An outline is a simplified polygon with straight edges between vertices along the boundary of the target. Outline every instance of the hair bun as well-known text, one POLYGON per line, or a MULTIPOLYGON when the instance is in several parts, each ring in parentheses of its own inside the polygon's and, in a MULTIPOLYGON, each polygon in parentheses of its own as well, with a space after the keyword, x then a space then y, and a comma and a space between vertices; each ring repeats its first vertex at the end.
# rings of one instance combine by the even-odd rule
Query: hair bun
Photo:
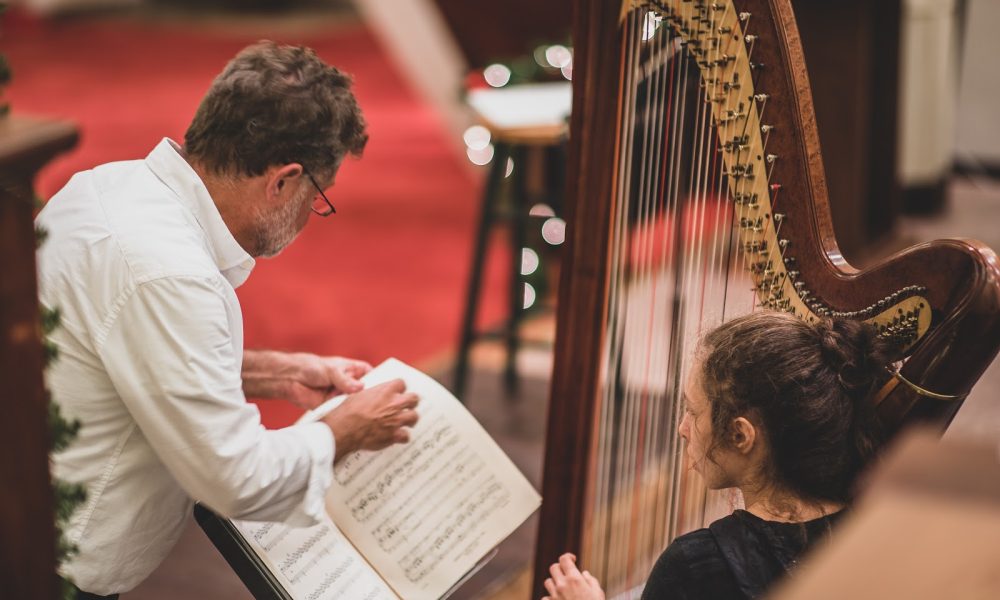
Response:
POLYGON ((839 384, 856 400, 866 398, 885 372, 884 369, 891 361, 890 343, 878 336, 874 326, 864 322, 845 319, 825 319, 815 324, 814 328, 818 336, 821 351, 824 361, 836 374, 839 384))

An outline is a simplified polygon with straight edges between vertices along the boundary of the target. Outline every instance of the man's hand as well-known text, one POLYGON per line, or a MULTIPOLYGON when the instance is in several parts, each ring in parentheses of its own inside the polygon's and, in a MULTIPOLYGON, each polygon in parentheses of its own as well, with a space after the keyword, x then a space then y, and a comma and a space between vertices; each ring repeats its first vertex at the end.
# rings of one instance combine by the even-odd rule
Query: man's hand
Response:
POLYGON ((409 433, 405 428, 417 424, 418 416, 415 409, 419 398, 413 393, 406 393, 404 381, 397 379, 361 391, 349 397, 322 419, 331 429, 334 435, 336 446, 335 462, 358 450, 379 450, 396 443, 409 442, 409 433))
POLYGON ((364 386, 359 379, 373 368, 368 362, 340 357, 322 357, 312 354, 296 353, 288 356, 295 362, 298 369, 297 375, 291 381, 288 388, 288 400, 303 408, 309 409, 314 408, 334 395, 359 392, 364 386))
POLYGON ((364 387, 359 379, 372 368, 368 362, 340 357, 324 357, 307 353, 288 353, 273 351, 258 351, 246 350, 244 357, 242 373, 244 393, 251 398, 284 398, 304 409, 314 408, 332 396, 342 393, 355 393, 364 387))
POLYGON ((550 565, 550 573, 552 577, 545 580, 543 584, 550 596, 546 596, 541 600, 605 600, 605 594, 596 578, 587 571, 580 572, 575 563, 576 556, 567 552, 559 558, 559 562, 550 565))

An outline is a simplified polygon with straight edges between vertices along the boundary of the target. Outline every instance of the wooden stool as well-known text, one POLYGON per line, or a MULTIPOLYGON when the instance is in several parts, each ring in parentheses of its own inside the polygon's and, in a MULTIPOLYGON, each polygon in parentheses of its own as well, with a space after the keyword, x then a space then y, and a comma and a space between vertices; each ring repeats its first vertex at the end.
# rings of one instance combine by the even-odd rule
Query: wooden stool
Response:
POLYGON ((521 344, 519 329, 524 313, 524 282, 521 275, 522 249, 526 246, 529 214, 532 204, 528 188, 529 155, 533 152, 545 152, 558 158, 550 160, 541 194, 550 205, 560 205, 564 176, 562 170, 565 161, 562 155, 568 129, 566 121, 570 106, 569 83, 525 85, 499 89, 478 90, 470 94, 469 102, 481 123, 490 133, 494 149, 480 208, 480 215, 472 255, 472 267, 463 315, 453 389, 456 396, 461 398, 467 381, 470 349, 479 338, 503 338, 507 347, 504 380, 506 391, 513 392, 517 384, 516 355, 521 344), (509 314, 501 331, 476 332, 475 323, 481 291, 483 269, 489 237, 494 227, 505 224, 509 228, 511 261, 509 285, 509 314), (515 164, 508 185, 504 186, 509 158, 515 164))

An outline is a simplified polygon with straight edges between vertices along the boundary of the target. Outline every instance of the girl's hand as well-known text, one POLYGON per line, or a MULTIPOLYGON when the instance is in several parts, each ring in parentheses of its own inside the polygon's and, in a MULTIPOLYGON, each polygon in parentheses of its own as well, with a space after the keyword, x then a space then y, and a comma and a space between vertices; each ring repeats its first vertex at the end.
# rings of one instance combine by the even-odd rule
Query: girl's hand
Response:
POLYGON ((575 563, 576 558, 573 554, 567 553, 561 556, 558 563, 554 563, 550 567, 551 578, 545 580, 544 585, 550 596, 542 597, 542 600, 605 600, 605 595, 597 579, 587 571, 580 572, 575 563))

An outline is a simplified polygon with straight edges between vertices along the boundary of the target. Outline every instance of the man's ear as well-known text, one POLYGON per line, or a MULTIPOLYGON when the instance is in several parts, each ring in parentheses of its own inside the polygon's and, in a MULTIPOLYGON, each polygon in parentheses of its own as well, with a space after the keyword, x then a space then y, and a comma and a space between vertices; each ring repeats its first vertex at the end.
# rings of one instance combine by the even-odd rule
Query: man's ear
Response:
POLYGON ((755 427, 749 420, 744 417, 739 417, 733 420, 731 430, 733 447, 742 454, 749 454, 753 449, 756 442, 757 433, 755 427))
POLYGON ((266 183, 267 187, 267 192, 269 197, 277 197, 282 195, 287 192, 289 183, 298 179, 303 176, 304 170, 301 164, 297 163, 290 163, 285 165, 270 167, 266 173, 267 179, 266 183))

